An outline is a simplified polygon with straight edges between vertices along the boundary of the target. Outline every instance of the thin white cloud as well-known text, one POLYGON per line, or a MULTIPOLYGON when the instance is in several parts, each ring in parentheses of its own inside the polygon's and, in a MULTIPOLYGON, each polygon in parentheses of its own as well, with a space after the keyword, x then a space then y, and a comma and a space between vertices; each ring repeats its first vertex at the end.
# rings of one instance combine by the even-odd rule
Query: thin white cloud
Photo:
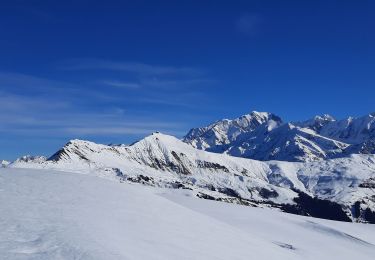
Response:
POLYGON ((117 80, 102 80, 95 83, 97 84, 101 84, 113 87, 124 89, 138 90, 143 89, 157 89, 166 91, 175 90, 183 90, 195 88, 206 88, 213 85, 215 83, 217 83, 217 80, 206 78, 187 78, 171 79, 163 77, 140 77, 137 82, 132 82, 117 80))
POLYGON ((1 88, 6 89, 29 91, 35 93, 46 91, 65 91, 63 92, 73 91, 79 87, 71 83, 58 81, 30 75, 20 73, 4 72, 0 72, 0 84, 1 88))
POLYGON ((142 85, 147 87, 151 87, 170 90, 171 89, 185 89, 195 87, 205 87, 210 86, 217 82, 217 80, 210 79, 206 78, 201 78, 171 79, 150 78, 140 79, 142 85))
MULTIPOLYGON (((197 109, 196 105, 204 96, 197 87, 210 84, 211 80, 189 75, 141 75, 133 81, 125 81, 120 74, 119 80, 103 80, 96 78, 87 83, 83 81, 79 84, 49 79, 17 73, 8 73, 0 72, 0 123, 0 133, 4 136, 15 136, 25 138, 80 138, 100 136, 108 138, 124 135, 142 136, 157 131, 182 136, 190 127, 187 118, 190 113, 183 113, 176 115, 179 111, 197 109), (108 87, 97 85, 101 83, 115 88, 109 91, 108 87), (123 91, 123 89, 134 89, 131 91, 123 91)), ((174 71, 173 69, 158 69, 151 73, 174 71)), ((205 99, 205 105, 210 100, 205 99)))
POLYGON ((30 136, 41 136, 48 137, 65 136, 78 137, 85 136, 132 135, 144 135, 149 134, 155 131, 160 131, 170 133, 177 133, 186 132, 187 127, 184 122, 170 121, 159 119, 155 119, 152 115, 148 116, 140 116, 136 118, 132 116, 127 116, 119 115, 115 113, 111 114, 94 114, 90 113, 75 115, 68 113, 53 115, 41 115, 32 117, 19 115, 15 117, 0 115, 0 121, 7 122, 0 125, 0 133, 7 133, 11 132, 13 135, 30 136))
POLYGON ((52 97, 48 99, 23 96, 11 94, 1 91, 0 94, 0 116, 0 133, 14 135, 36 137, 36 136, 43 137, 69 136, 71 137, 121 135, 144 135, 156 131, 161 131, 169 133, 180 133, 188 128, 184 122, 176 120, 158 118, 156 113, 145 115, 140 115, 136 113, 127 113, 124 109, 117 107, 112 108, 105 111, 94 111, 90 110, 82 111, 79 104, 73 104, 60 102, 52 97))
POLYGON ((137 83, 127 82, 112 80, 103 80, 105 81, 101 81, 102 84, 114 87, 130 89, 136 89, 141 87, 141 85, 137 83))
POLYGON ((59 67, 66 70, 103 70, 122 71, 141 74, 146 75, 189 75, 196 76, 201 75, 205 72, 201 69, 186 67, 168 66, 164 66, 133 62, 115 61, 95 59, 70 59, 72 60, 67 60, 61 63, 59 67))
MULTIPOLYGON (((24 112, 32 111, 36 112, 37 111, 42 112, 46 110, 57 109, 64 109, 69 108, 71 104, 67 101, 62 101, 56 100, 53 102, 46 102, 45 98, 38 97, 34 97, 19 95, 11 94, 0 90, 0 113, 4 115, 8 114, 12 112, 17 112, 26 111, 24 112)), ((53 100, 52 98, 49 100, 53 100)))

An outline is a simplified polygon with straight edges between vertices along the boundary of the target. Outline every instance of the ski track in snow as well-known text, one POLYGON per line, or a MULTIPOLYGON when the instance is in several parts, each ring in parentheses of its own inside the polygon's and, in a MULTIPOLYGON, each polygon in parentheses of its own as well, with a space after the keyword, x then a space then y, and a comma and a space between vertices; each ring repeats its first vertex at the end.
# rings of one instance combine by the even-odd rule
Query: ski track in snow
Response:
POLYGON ((297 216, 271 210, 241 206, 237 205, 194 198, 191 192, 187 190, 157 189, 135 184, 120 183, 84 174, 57 172, 49 170, 15 169, 0 169, 0 259, 158 259, 314 259, 372 259, 375 254, 375 225, 347 223, 297 216))

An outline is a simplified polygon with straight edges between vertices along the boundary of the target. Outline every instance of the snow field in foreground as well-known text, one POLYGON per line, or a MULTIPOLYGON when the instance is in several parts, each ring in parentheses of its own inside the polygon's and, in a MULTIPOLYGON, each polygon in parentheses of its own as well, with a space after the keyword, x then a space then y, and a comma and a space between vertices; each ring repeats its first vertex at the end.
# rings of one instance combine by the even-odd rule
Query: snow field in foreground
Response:
POLYGON ((260 209, 198 199, 193 197, 190 191, 180 190, 159 189, 111 181, 93 176, 71 173, 56 172, 49 170, 13 169, 0 169, 0 259, 237 259, 305 259, 372 259, 375 254, 375 225, 370 225, 338 222, 285 214, 274 210, 260 209))

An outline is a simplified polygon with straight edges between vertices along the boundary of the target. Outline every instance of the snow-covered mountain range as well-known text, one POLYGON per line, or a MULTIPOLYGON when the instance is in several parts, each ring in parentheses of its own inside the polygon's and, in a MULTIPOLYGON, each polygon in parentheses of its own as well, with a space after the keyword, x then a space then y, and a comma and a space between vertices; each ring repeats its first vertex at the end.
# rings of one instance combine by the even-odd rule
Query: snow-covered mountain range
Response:
MULTIPOLYGON (((131 145, 104 145, 82 140, 72 140, 49 158, 26 156, 15 161, 7 167, 16 168, 40 168, 90 174, 123 182, 139 183, 152 186, 191 190, 197 197, 207 199, 260 207, 269 207, 288 212, 344 221, 375 222, 375 155, 365 154, 354 154, 346 157, 317 161, 297 162, 275 161, 260 161, 200 150, 174 137, 159 133, 155 133, 131 145)), ((325 147, 346 146, 342 142, 329 139, 317 134, 312 130, 281 123, 280 119, 270 114, 253 114, 256 120, 243 119, 243 129, 257 131, 260 136, 262 131, 275 133, 276 129, 289 132, 291 128, 297 129, 292 133, 302 139, 312 135, 325 147), (306 133, 304 138, 301 133, 306 133)), ((235 138, 234 129, 230 138, 235 138)))
POLYGON ((262 160, 298 161, 305 162, 333 158, 343 157, 353 154, 375 154, 375 112, 362 117, 356 118, 351 117, 341 120, 337 120, 328 115, 318 116, 306 121, 300 122, 283 122, 281 118, 271 113, 254 111, 233 120, 224 119, 211 124, 205 127, 191 129, 187 135, 183 138, 184 141, 199 149, 217 153, 224 153, 240 157, 262 160))

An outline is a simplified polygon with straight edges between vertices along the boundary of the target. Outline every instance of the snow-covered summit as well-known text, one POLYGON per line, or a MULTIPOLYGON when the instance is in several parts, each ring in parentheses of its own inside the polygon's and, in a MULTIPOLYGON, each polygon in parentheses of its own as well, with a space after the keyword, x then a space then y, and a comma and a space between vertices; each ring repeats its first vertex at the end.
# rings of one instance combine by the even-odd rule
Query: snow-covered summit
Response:
POLYGON ((206 127, 191 129, 183 139, 183 141, 190 144, 194 147, 200 149, 218 153, 227 153, 231 155, 262 160, 308 161, 340 157, 355 153, 373 153, 375 150, 375 116, 372 114, 357 118, 350 117, 343 120, 337 120, 333 117, 327 114, 315 117, 306 121, 285 123, 280 118, 271 113, 263 112, 254 112, 232 120, 224 120, 218 121, 206 127))
POLYGON ((72 139, 74 140, 71 140, 67 143, 59 150, 54 154, 47 159, 50 161, 55 161, 53 162, 62 161, 66 161, 73 160, 78 158, 80 159, 87 160, 87 158, 83 155, 86 153, 97 152, 106 147, 108 147, 106 145, 96 144, 96 143, 84 140, 76 139, 72 139))
POLYGON ((46 161, 48 159, 44 156, 38 156, 30 155, 26 155, 19 158, 15 161, 12 163, 42 163, 46 161))
POLYGON ((9 165, 11 163, 8 161, 4 160, 0 160, 0 167, 5 167, 9 165))
POLYGON ((206 150, 217 152, 217 151, 222 152, 226 150, 230 144, 240 139, 242 139, 244 134, 251 133, 259 129, 260 126, 264 126, 262 130, 265 131, 270 131, 282 124, 282 120, 277 116, 271 113, 254 111, 249 114, 244 115, 232 120, 224 119, 216 122, 206 127, 191 129, 188 134, 184 137, 184 141, 191 144, 196 148, 206 150))
POLYGON ((323 114, 325 115, 317 115, 313 118, 302 122, 296 122, 295 124, 298 126, 311 129, 315 131, 318 131, 323 127, 329 123, 332 122, 336 121, 336 119, 332 116, 328 114, 323 114))
POLYGON ((375 139, 375 118, 373 114, 369 114, 361 117, 350 117, 346 119, 341 120, 332 122, 326 125, 320 129, 319 133, 330 138, 342 141, 351 144, 357 144, 365 142, 371 140, 375 139))

